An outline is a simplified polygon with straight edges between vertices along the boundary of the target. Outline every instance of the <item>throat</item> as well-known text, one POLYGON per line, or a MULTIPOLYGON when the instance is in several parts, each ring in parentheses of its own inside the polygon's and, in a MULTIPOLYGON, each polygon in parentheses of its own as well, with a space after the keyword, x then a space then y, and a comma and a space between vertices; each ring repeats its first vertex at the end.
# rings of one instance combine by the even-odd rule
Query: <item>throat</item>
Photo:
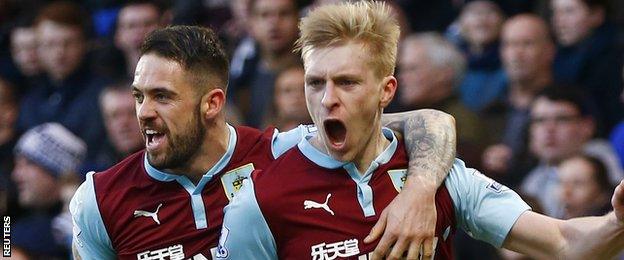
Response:
POLYGON ((173 172, 184 175, 196 185, 200 182, 204 175, 213 169, 217 164, 226 154, 228 150, 231 134, 227 125, 223 122, 223 127, 215 127, 212 129, 208 129, 204 139, 200 145, 200 147, 196 154, 195 153, 184 166, 170 170, 173 172))
POLYGON ((371 164, 377 157, 381 155, 386 148, 390 145, 390 141, 382 134, 381 129, 379 129, 372 134, 369 140, 355 157, 353 161, 360 174, 365 174, 371 164))

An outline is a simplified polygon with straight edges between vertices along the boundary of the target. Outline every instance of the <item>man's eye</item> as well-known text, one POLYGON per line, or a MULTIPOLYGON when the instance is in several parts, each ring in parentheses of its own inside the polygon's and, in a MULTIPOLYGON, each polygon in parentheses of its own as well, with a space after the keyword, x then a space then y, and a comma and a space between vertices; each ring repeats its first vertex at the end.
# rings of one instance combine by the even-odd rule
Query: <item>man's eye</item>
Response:
POLYGON ((339 85, 350 86, 348 85, 353 85, 357 84, 357 82, 353 80, 342 80, 338 82, 339 85))
POLYGON ((312 81, 308 81, 307 85, 312 86, 319 86, 323 83, 322 82, 321 80, 310 80, 312 81))
POLYGON ((134 99, 137 101, 135 102, 142 103, 144 98, 142 94, 138 93, 133 93, 134 99))
POLYGON ((155 100, 160 101, 165 101, 167 98, 167 96, 163 94, 157 94, 154 96, 155 100))

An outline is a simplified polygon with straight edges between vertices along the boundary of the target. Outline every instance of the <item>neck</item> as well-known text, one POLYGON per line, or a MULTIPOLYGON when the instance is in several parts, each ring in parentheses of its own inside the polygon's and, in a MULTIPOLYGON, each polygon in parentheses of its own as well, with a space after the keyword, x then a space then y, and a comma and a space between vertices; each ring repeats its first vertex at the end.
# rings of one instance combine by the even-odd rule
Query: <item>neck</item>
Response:
POLYGON ((206 135, 199 149, 193 157, 182 167, 168 170, 173 173, 183 174, 188 177, 193 183, 197 184, 201 179, 221 158, 226 153, 229 142, 230 132, 224 120, 216 120, 212 125, 206 126, 206 135))
POLYGON ((356 149, 352 158, 349 151, 341 156, 344 158, 337 158, 331 154, 318 133, 310 141, 311 145, 336 160, 354 163, 360 174, 364 174, 373 160, 383 152, 390 142, 383 135, 381 129, 381 122, 379 117, 372 124, 372 131, 368 138, 364 137, 361 138, 368 140, 363 144, 357 144, 351 149, 356 149))
POLYGON ((380 124, 375 124, 377 125, 371 136, 360 152, 356 155, 353 161, 355 164, 360 174, 364 174, 374 159, 381 154, 384 150, 391 142, 385 138, 382 133, 380 124))
POLYGON ((522 81, 512 82, 510 90, 510 102, 514 107, 524 109, 528 109, 535 96, 543 89, 549 85, 553 83, 552 74, 549 69, 546 73, 542 73, 531 79, 522 81))

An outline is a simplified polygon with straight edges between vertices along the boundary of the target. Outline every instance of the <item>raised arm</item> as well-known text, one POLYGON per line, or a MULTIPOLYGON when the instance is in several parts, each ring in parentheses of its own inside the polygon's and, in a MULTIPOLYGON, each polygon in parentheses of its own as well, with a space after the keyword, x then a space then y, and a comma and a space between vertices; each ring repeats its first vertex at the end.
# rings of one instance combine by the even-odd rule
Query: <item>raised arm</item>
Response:
POLYGON ((443 183, 453 163, 456 149, 456 140, 455 121, 452 116, 441 111, 430 109, 423 109, 414 111, 382 115, 382 124, 403 136, 409 158, 408 176, 402 191, 382 213, 379 220, 364 242, 371 243, 384 233, 372 257, 378 259, 388 256, 397 259, 401 257, 405 251, 408 251, 408 260, 417 258, 421 245, 425 245, 423 256, 428 257, 433 254, 435 247, 434 237, 436 220, 435 195, 438 187, 443 183))
POLYGON ((624 181, 615 190, 612 201, 615 211, 600 217, 587 217, 564 220, 555 219, 532 212, 525 212, 520 217, 512 229, 503 246, 508 249, 541 259, 613 259, 624 247, 624 181))
POLYGON ((421 109, 407 112, 388 114, 383 114, 382 119, 382 124, 396 132, 404 138, 409 158, 408 178, 406 183, 406 187, 415 182, 418 184, 435 191, 443 182, 452 166, 456 151, 456 138, 455 121, 453 116, 438 110, 430 109, 421 109))

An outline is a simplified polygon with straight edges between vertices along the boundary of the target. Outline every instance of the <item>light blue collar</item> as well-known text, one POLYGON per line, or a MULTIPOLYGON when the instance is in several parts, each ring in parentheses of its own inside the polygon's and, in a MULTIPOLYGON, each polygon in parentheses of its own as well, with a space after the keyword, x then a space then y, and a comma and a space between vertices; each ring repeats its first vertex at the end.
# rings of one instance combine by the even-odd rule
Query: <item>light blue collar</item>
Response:
POLYGON ((376 214, 373 203, 373 192, 369 182, 372 177, 373 173, 380 165, 385 164, 390 161, 398 146, 398 142, 392 131, 387 128, 382 128, 382 133, 384 137, 391 141, 384 151, 375 158, 364 173, 361 174, 353 162, 342 162, 334 159, 328 155, 320 151, 310 144, 308 140, 313 137, 315 133, 304 138, 298 145, 298 147, 306 157, 318 165, 325 168, 334 169, 341 167, 345 169, 356 185, 357 189, 356 194, 364 216, 367 217, 373 216, 376 214))
MULTIPOLYGON (((343 162, 335 159, 314 147, 308 140, 317 134, 313 133, 305 137, 298 143, 298 147, 304 155, 306 157, 316 164, 324 168, 333 169, 342 167, 345 168, 355 168, 354 162, 343 162)), ((377 156, 371 164, 374 165, 379 165, 387 163, 391 158, 397 149, 398 143, 397 139, 392 131, 388 128, 382 127, 382 134, 391 142, 382 153, 377 156)))
MULTIPOLYGON (((236 146, 237 138, 236 130, 231 125, 227 124, 229 131, 229 141, 227 149, 225 153, 216 164, 203 175, 202 178, 196 187, 194 187, 194 193, 200 192, 204 185, 208 182, 217 174, 224 169, 229 162, 233 154, 234 150, 236 146)), ((191 182, 186 176, 182 175, 167 173, 158 169, 157 169, 150 165, 147 159, 147 154, 145 154, 144 159, 144 165, 147 172, 149 176, 156 180, 164 182, 169 182, 175 180, 184 186, 184 184, 191 182)))

